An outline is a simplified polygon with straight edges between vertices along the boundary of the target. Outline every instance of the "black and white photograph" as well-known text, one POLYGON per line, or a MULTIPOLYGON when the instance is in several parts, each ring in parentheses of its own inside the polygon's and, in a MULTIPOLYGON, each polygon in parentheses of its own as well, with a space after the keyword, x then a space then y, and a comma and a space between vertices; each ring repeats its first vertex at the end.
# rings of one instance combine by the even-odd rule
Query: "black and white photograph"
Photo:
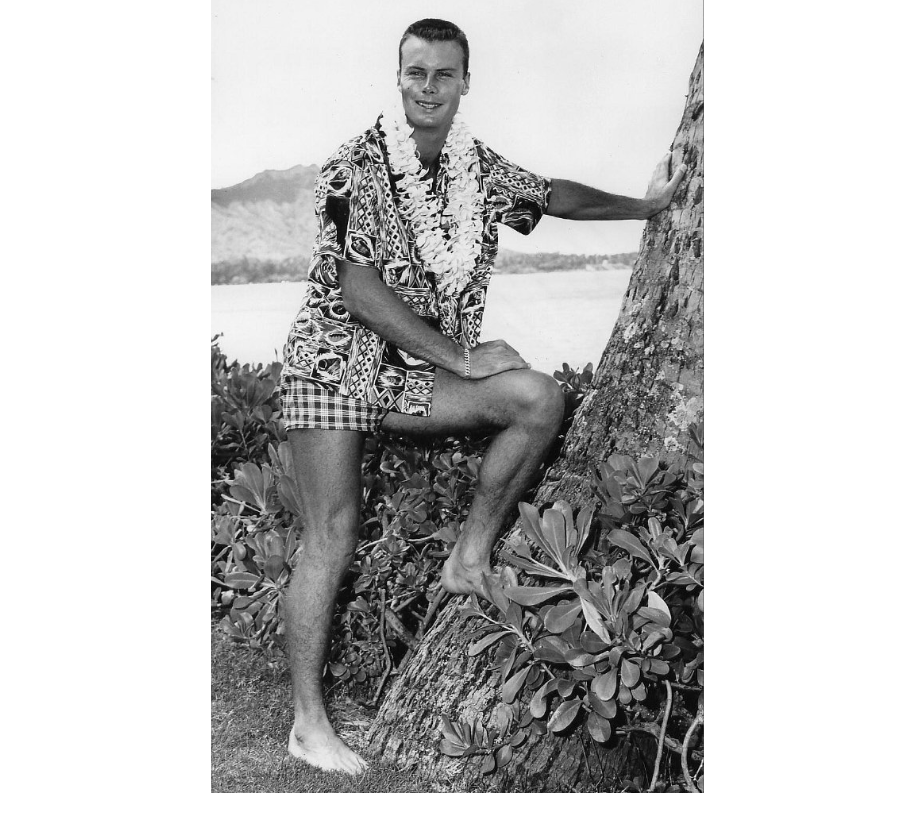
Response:
POLYGON ((324 14, 308 3, 212 3, 212 546, 212 792, 496 792, 701 793, 704 773, 703 182, 703 26, 701 2, 440 4, 343 2, 324 14))
MULTIPOLYGON (((468 0, 458 5, 426 0, 213 0, 209 3, 51 2, 6 8, 0 62, 4 69, 5 473, 4 799, 11 810, 149 811, 246 807, 245 795, 384 794, 397 810, 463 809, 462 794, 510 794, 473 805, 553 813, 566 795, 708 794, 725 811, 902 809, 911 717, 906 700, 908 393, 910 276, 906 271, 909 12, 902 4, 702 0, 468 0), (210 583, 201 590, 208 530, 210 583)), ((281 796, 263 806, 346 806, 346 801, 281 796)))

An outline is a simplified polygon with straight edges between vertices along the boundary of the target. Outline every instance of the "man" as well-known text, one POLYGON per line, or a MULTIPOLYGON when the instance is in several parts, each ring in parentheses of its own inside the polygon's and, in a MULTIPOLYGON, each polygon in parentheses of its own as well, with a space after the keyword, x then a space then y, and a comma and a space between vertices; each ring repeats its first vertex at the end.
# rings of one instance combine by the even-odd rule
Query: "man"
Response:
POLYGON ((289 739, 289 753, 323 769, 358 773, 366 764, 337 737, 327 718, 322 698, 322 677, 336 595, 356 548, 362 490, 360 467, 365 434, 379 430, 418 437, 484 430, 494 434, 480 471, 475 498, 456 545, 442 569, 442 587, 457 595, 480 591, 495 539, 508 515, 531 482, 562 423, 564 398, 554 378, 536 371, 504 340, 478 343, 486 290, 497 250, 497 225, 507 225, 527 235, 544 214, 569 219, 646 219, 667 207, 685 169, 668 179, 668 155, 657 169, 644 199, 623 198, 566 180, 544 178, 519 168, 473 138, 457 114, 461 99, 470 89, 469 48, 464 33, 452 23, 428 18, 409 26, 400 43, 397 82, 402 108, 386 111, 371 129, 342 146, 321 169, 315 191, 319 229, 308 277, 308 293, 289 336, 282 379, 282 405, 304 512, 304 539, 301 556, 284 602, 296 718, 289 739))

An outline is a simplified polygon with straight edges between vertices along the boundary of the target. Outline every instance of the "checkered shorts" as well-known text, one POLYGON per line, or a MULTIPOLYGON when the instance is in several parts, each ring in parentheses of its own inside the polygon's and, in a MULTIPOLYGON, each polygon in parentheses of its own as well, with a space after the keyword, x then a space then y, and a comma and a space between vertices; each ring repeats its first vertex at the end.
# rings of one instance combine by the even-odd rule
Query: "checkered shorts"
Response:
POLYGON ((339 395, 311 381, 283 373, 280 383, 280 391, 283 421, 286 430, 313 428, 329 430, 354 430, 366 432, 377 432, 387 412, 384 408, 356 399, 339 395))

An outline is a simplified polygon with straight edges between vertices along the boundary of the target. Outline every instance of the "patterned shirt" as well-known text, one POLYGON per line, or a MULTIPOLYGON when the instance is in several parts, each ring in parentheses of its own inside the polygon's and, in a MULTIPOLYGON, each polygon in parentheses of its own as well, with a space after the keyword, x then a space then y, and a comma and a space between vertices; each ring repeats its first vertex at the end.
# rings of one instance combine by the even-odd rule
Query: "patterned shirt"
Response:
MULTIPOLYGON (((384 282, 421 318, 458 343, 472 347, 478 344, 487 289, 498 248, 498 223, 529 235, 547 209, 551 181, 518 167, 476 140, 480 182, 484 196, 482 247, 468 286, 453 297, 437 292, 434 275, 421 264, 411 228, 397 207, 398 196, 378 123, 370 129, 341 146, 322 167, 315 184, 315 203, 318 227, 304 301, 291 329, 285 349, 284 374, 305 379, 335 393, 400 413, 430 416, 435 367, 406 353, 358 322, 344 307, 336 265, 337 260, 377 268, 384 282)), ((441 155, 434 184, 439 195, 447 196, 447 154, 441 155)))

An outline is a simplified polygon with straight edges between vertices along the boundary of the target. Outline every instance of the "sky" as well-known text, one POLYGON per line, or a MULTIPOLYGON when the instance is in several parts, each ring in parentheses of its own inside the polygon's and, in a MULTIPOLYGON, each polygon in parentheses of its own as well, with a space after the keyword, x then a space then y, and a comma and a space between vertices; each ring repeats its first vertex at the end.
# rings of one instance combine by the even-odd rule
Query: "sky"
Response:
MULTIPOLYGON (((212 0, 212 188, 234 185, 264 170, 323 162, 340 144, 370 126, 387 100, 396 100, 397 45, 404 28, 419 18, 434 16, 452 20, 466 32, 470 45, 471 87, 460 108, 474 135, 517 164, 546 176, 567 178, 622 195, 642 197, 654 167, 672 143, 684 106, 689 76, 702 40, 702 3, 697 0, 586 0, 566 4, 543 0, 447 3, 424 0, 345 0, 321 4, 289 0, 212 0)), ((573 223, 546 217, 529 238, 501 229, 501 246, 518 250, 611 253, 637 250, 643 227, 641 222, 573 223)))

